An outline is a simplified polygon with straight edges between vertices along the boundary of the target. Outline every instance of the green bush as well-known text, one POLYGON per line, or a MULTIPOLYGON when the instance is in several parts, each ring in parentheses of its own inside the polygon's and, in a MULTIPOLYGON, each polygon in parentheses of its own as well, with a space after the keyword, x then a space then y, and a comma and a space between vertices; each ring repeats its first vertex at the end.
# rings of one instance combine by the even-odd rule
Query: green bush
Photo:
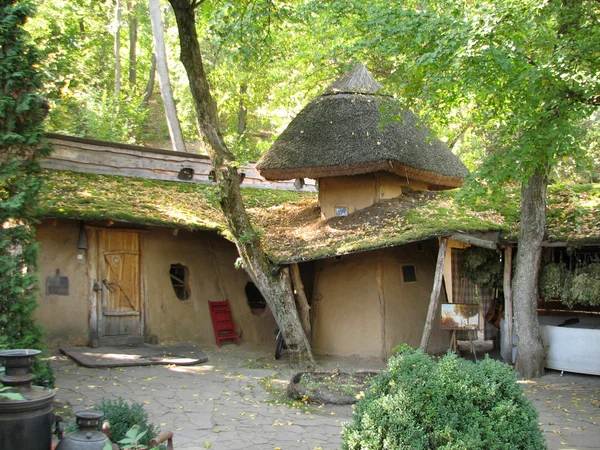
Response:
POLYGON ((525 396, 510 366, 487 358, 476 364, 449 353, 438 362, 420 350, 414 350, 407 346, 402 346, 397 355, 390 359, 387 371, 376 377, 364 398, 356 404, 353 423, 345 424, 342 433, 344 449, 449 449, 523 449, 532 450, 545 448, 543 436, 539 428, 537 411, 525 396))
POLYGON ((102 400, 95 408, 105 414, 103 420, 108 421, 111 427, 111 441, 115 443, 125 438, 127 432, 132 426, 137 425, 141 431, 147 431, 140 441, 140 444, 148 446, 150 441, 158 434, 158 427, 148 422, 148 415, 141 404, 134 402, 129 405, 122 397, 115 400, 102 400))
MULTIPOLYGON (((38 279, 37 275, 38 245, 35 240, 34 215, 39 202, 38 195, 43 183, 39 159, 51 151, 44 136, 43 121, 48 111, 48 104, 38 93, 42 88, 42 74, 40 70, 40 56, 34 46, 25 26, 28 20, 34 13, 34 4, 29 1, 6 0, 0 3, 0 258, 0 349, 44 349, 44 334, 34 315, 37 304, 38 279)), ((52 384, 53 378, 47 362, 38 359, 32 369, 39 381, 52 384)))

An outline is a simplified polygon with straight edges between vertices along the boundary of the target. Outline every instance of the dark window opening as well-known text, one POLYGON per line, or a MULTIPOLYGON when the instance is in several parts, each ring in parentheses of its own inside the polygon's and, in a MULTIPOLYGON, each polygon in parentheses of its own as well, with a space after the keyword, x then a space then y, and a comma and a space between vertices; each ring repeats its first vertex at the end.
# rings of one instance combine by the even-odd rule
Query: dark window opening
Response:
POLYGON ((247 298, 249 307, 252 309, 266 309, 266 301, 263 296, 259 290, 253 282, 248 282, 245 287, 245 291, 247 298))
POLYGON ((417 281, 415 265, 404 265, 403 264, 402 269, 403 282, 406 283, 416 282, 417 281))
POLYGON ((188 285, 189 271, 187 267, 183 265, 179 264, 172 264, 170 267, 170 277, 173 288, 176 295, 179 300, 185 300, 189 299, 190 295, 190 290, 188 285))
POLYGON ((183 168, 179 171, 178 175, 178 179, 186 181, 192 180, 194 176, 194 169, 192 168, 183 168))

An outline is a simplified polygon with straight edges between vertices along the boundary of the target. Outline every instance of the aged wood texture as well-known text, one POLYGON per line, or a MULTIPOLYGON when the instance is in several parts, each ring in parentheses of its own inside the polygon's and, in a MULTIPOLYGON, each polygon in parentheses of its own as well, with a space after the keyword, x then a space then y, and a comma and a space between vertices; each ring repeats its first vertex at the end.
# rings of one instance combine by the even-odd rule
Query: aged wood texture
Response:
POLYGON ((140 258, 141 254, 140 235, 129 231, 122 232, 117 230, 98 230, 98 277, 100 290, 98 291, 101 297, 99 318, 101 322, 99 329, 101 334, 100 339, 101 345, 105 337, 112 337, 116 339, 130 337, 142 337, 142 321, 143 317, 141 297, 141 287, 140 258))
POLYGON ((386 339, 385 314, 385 299, 383 287, 383 279, 384 271, 383 262, 380 256, 377 266, 377 290, 379 306, 380 331, 381 351, 381 357, 383 360, 387 360, 386 339))
POLYGON ((475 246, 493 250, 497 249, 497 243, 495 242, 477 238, 469 235, 463 234, 455 234, 450 237, 456 241, 466 243, 475 246))
POLYGON ((420 345, 420 347, 423 351, 427 351, 427 347, 431 336, 431 332, 434 320, 439 308, 439 300, 443 276, 443 272, 446 249, 448 242, 447 236, 440 239, 440 246, 438 252, 435 275, 428 312, 420 345))
MULTIPOLYGON (((135 177, 172 181, 208 184, 215 185, 213 181, 209 180, 209 174, 213 170, 213 166, 209 158, 204 155, 186 153, 121 144, 49 134, 49 139, 54 149, 53 153, 40 162, 43 168, 55 170, 69 170, 78 172, 135 177), (193 178, 189 180, 179 180, 178 175, 182 168, 191 168, 194 172, 193 178)), ((283 190, 294 190, 293 181, 277 182, 270 182, 265 180, 254 167, 254 162, 240 167, 239 171, 245 173, 245 177, 242 187, 253 187, 283 190)), ((309 192, 316 192, 315 180, 305 180, 305 187, 300 191, 309 192)))
POLYGON ((503 349, 502 358, 507 363, 512 364, 513 332, 513 310, 512 289, 511 285, 512 279, 512 245, 506 245, 504 251, 504 269, 503 280, 504 302, 504 314, 505 318, 504 323, 504 328, 502 331, 503 349))

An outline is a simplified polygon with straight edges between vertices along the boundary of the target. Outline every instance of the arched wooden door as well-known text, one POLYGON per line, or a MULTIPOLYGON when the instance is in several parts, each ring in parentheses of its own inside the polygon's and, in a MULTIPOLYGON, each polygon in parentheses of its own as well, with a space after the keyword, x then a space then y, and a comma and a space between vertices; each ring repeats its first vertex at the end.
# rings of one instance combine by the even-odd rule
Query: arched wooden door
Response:
POLYGON ((143 317, 141 289, 141 236, 138 232, 127 230, 106 230, 97 230, 98 244, 97 263, 98 307, 98 340, 100 345, 113 345, 143 342, 143 317))

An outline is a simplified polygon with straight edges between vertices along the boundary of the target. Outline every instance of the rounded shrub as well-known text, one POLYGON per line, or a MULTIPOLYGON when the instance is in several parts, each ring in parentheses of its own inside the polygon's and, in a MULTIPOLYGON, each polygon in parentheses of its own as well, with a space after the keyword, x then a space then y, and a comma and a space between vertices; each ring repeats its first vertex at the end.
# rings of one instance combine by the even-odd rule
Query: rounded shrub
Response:
POLYGON ((544 439, 538 424, 538 413, 525 396, 511 367, 504 363, 487 358, 479 363, 473 363, 449 353, 438 361, 421 351, 402 345, 396 355, 389 360, 387 371, 374 378, 372 385, 355 407, 353 423, 344 424, 342 435, 344 449, 409 449, 413 450, 424 449, 522 449, 533 450, 545 448, 544 439))

